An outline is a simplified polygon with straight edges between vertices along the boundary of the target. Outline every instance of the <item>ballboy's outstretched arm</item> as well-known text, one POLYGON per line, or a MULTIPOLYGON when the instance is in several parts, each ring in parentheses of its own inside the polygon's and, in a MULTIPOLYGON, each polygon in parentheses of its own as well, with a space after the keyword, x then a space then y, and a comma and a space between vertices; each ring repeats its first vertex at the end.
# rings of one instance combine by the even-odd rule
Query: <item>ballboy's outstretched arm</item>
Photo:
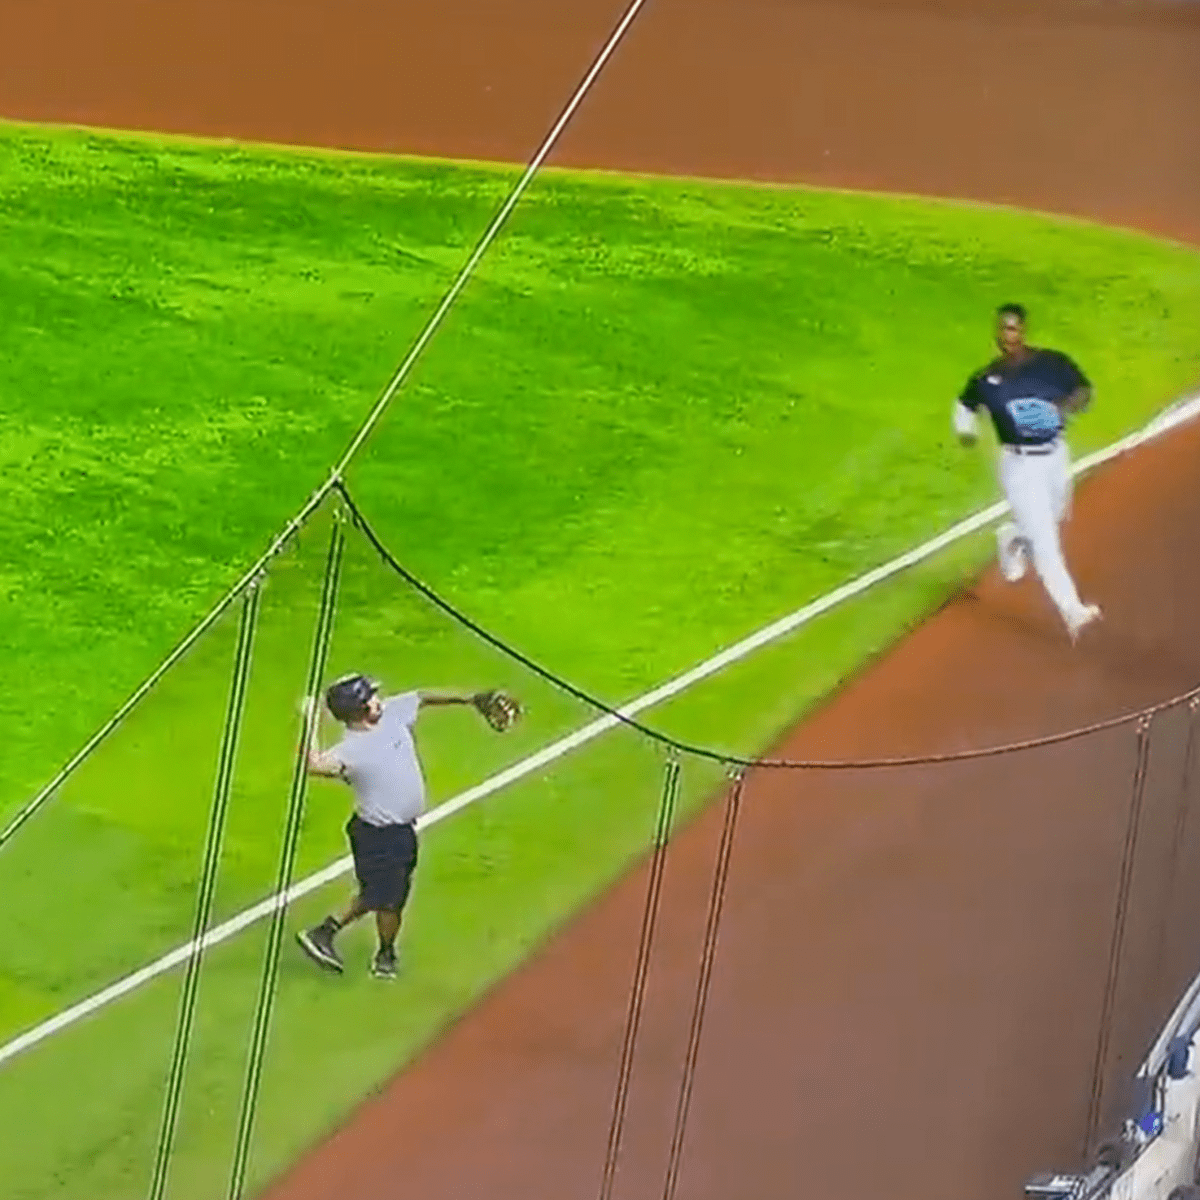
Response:
POLYGON ((436 690, 422 689, 417 692, 421 706, 472 705, 476 704, 478 698, 482 693, 440 689, 436 690))
POLYGON ((419 690, 418 694, 420 706, 469 705, 475 708, 493 728, 499 731, 506 731, 522 714, 521 705, 506 693, 498 691, 486 691, 472 693, 442 690, 419 690))

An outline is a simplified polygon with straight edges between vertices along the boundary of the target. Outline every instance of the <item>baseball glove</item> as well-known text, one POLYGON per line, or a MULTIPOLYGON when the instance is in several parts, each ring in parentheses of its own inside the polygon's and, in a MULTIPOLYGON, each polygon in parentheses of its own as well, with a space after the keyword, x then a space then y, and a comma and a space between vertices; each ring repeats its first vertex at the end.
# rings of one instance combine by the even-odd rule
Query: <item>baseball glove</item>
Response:
POLYGON ((474 697, 474 706, 496 731, 503 732, 511 728, 521 714, 521 707, 515 699, 500 691, 488 691, 474 697))

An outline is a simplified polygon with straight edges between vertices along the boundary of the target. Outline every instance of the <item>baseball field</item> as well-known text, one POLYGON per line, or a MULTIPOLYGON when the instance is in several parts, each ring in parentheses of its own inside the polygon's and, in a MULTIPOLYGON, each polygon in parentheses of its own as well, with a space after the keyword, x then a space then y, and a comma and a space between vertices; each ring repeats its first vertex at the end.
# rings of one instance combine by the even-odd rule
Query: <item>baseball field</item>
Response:
MULTIPOLYGON (((977 179, 926 187, 879 178, 870 192, 702 178, 663 149, 664 176, 556 168, 540 174, 346 478, 355 497, 400 560, 489 629, 611 704, 626 700, 933 535, 996 497, 988 456, 961 454, 948 429, 949 400, 986 353, 989 311, 1017 297, 1035 313, 1036 336, 1085 362, 1099 399, 1070 438, 1080 455, 1138 429, 1200 376, 1200 257, 1184 240, 1196 213, 1156 184, 1154 219, 1139 221, 1113 190, 1094 212, 1136 231, 1077 219, 1087 200, 1064 195, 1056 216, 982 204, 977 179), (887 196, 885 186, 973 200, 887 196)), ((16 812, 213 604, 324 477, 517 178, 519 168, 460 161, 454 131, 419 157, 260 146, 263 116, 247 115, 234 144, 16 122, 0 126, 5 506, 7 662, 0 823, 16 812)), ((1062 999, 1033 1019, 1016 981, 1038 963, 1090 997, 1099 987, 1130 745, 1116 735, 1089 750, 928 775, 762 783, 746 813, 708 1087, 732 1099, 761 1084, 778 1119, 740 1137, 766 1188, 821 1177, 814 1149, 919 1080, 969 1133, 955 1144, 976 1195, 1008 1195, 1022 1170, 1071 1147, 1095 1022, 1062 999), (863 1094, 834 1087, 852 1023, 894 1056, 863 1094), (960 1090, 946 1084, 946 1029, 995 1027, 960 1090), (1017 1066, 1046 1071, 1036 1112, 1015 1098, 1017 1066), (1083 845, 1095 852, 1063 878, 1054 866, 1083 845)), ((550 1180, 594 1186, 664 759, 650 741, 613 733, 428 830, 398 985, 365 978, 366 931, 349 940, 365 969, 333 983, 286 949, 251 1161, 253 1189, 297 1198, 401 1178, 431 1196, 544 1194, 550 1180), (370 1094, 394 1081, 356 1125, 303 1161, 370 1094)), ((819 757, 949 749, 1053 731, 1151 703, 1194 684, 1198 656, 1187 640, 1197 434, 1188 427, 1105 469, 1083 489, 1069 547, 1108 615, 1095 641, 1072 653, 1033 586, 1003 593, 982 571, 993 549, 988 532, 968 538, 653 712, 650 723, 687 740, 746 755, 781 747, 819 757)), ((9 947, 0 960, 0 1121, 22 1135, 0 1142, 5 1197, 121 1197, 146 1192, 181 982, 174 971, 5 1059, 10 1040, 188 939, 237 619, 228 613, 0 855, 9 947)), ((435 800, 451 797, 584 723, 594 714, 474 638, 416 596, 351 533, 329 674, 365 666, 394 687, 504 683, 527 702, 528 720, 502 740, 457 714, 430 718, 420 738, 435 800)), ((271 893, 327 532, 326 513, 271 567, 214 919, 228 918, 271 893)), ((263 947, 261 922, 210 952, 169 1194, 207 1197, 225 1186, 263 947)), ((715 827, 720 771, 688 762, 644 1091, 636 1102, 627 1195, 654 1175, 715 827)), ((1148 943, 1171 918, 1170 948, 1126 998, 1114 1061, 1118 1075, 1198 949, 1175 924, 1185 894, 1159 898, 1133 921, 1148 943)), ((854 1186, 901 1162, 898 1194, 961 1194, 917 1177, 925 1144, 905 1117, 863 1162, 854 1186)), ((342 855, 343 794, 312 786, 297 871, 306 876, 342 855)), ((716 1153, 729 1113, 700 1106, 709 1163, 684 1179, 687 1196, 729 1195, 746 1166, 716 1153)), ((1196 30, 1152 11, 1139 29, 1081 17, 1089 38, 1196 30)), ((120 120, 95 90, 90 124, 164 129, 175 119, 120 120)), ((338 902, 343 879, 294 905, 293 925, 338 902)), ((1165 814, 1145 841, 1148 873, 1170 839, 1165 814)), ((5 98, 9 116, 81 121, 90 114, 35 111, 5 98)), ((602 89, 588 129, 617 119, 602 89)), ((363 145, 313 129, 298 142, 363 145)), ((653 167, 604 154, 593 165, 653 167)))

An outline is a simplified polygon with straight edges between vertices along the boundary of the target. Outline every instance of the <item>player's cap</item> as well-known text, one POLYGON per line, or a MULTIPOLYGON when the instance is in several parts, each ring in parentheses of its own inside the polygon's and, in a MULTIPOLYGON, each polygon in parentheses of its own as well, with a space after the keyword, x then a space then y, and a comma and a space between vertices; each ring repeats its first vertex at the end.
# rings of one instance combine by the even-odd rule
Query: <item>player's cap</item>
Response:
POLYGON ((344 676, 331 684, 326 693, 326 702, 330 712, 337 720, 346 723, 360 719, 366 715, 369 701, 378 691, 378 683, 364 675, 358 673, 344 676))

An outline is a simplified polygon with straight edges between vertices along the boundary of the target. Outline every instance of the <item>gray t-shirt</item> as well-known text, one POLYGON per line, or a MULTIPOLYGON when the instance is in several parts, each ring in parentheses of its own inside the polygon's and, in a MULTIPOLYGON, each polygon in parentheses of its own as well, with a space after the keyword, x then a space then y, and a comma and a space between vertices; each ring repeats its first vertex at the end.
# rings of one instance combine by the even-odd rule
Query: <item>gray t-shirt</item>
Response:
POLYGON ((362 820, 376 826, 412 822, 424 812, 426 803, 425 785, 412 734, 420 706, 419 693, 411 692, 392 697, 383 702, 383 710, 377 724, 363 730, 347 729, 342 740, 331 751, 344 766, 355 795, 355 809, 362 820))

